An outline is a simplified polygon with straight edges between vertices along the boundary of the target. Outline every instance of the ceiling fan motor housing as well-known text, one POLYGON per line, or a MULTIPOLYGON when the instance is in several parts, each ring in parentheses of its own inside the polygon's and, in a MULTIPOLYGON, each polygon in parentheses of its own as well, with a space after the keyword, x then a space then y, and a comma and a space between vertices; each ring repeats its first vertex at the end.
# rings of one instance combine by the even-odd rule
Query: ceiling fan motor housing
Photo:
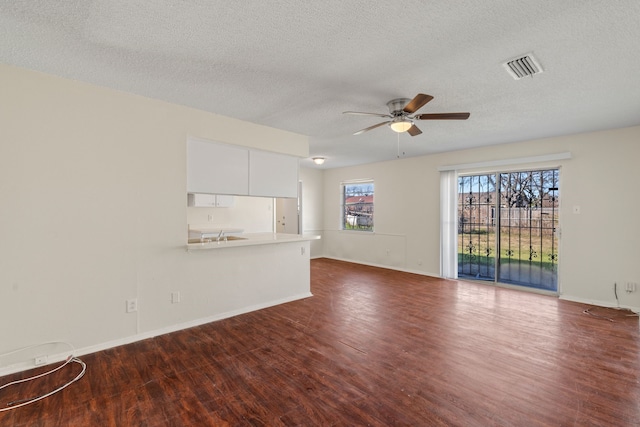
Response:
POLYGON ((393 116, 397 116, 405 114, 403 110, 403 109, 411 100, 407 98, 398 98, 388 102, 387 105, 389 109, 390 114, 393 116))

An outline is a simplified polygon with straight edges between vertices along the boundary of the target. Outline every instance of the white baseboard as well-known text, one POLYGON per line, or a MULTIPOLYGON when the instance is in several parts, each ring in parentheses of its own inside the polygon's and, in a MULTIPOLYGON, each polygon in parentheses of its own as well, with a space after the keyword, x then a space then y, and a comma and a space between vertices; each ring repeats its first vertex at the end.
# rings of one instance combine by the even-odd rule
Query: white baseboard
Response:
POLYGON ((317 258, 325 258, 340 261, 363 265, 387 269, 403 272, 415 274, 432 277, 440 278, 440 274, 433 273, 417 270, 408 269, 400 267, 380 264, 374 263, 370 263, 357 260, 328 256, 321 256, 317 258))
POLYGON ((640 313, 640 307, 629 306, 625 305, 618 305, 613 303, 609 301, 603 301, 587 299, 579 297, 568 295, 563 294, 558 298, 565 300, 595 306, 610 308, 618 308, 631 310, 635 313, 640 313))
MULTIPOLYGON (((302 299, 314 296, 310 292, 293 296, 260 304, 253 305, 203 318, 197 319, 134 335, 74 350, 72 355, 79 357, 83 355, 89 354, 147 339, 173 332, 190 328, 217 321, 266 308, 302 299)), ((32 360, 13 364, 0 369, 0 376, 3 376, 32 369, 36 367, 32 360)), ((59 353, 61 354, 47 355, 47 364, 55 364, 63 361, 71 355, 68 353, 59 353)))

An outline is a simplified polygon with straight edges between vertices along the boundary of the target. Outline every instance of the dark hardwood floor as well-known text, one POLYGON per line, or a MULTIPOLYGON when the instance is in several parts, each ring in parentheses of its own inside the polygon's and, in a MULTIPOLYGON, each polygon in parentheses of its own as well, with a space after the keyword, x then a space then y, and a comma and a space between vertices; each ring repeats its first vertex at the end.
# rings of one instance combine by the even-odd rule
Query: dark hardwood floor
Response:
MULTIPOLYGON (((62 392, 37 403, 0 414, 1 426, 396 426, 640 426, 640 337, 638 319, 617 310, 594 308, 592 313, 610 320, 582 313, 588 306, 551 297, 466 282, 444 280, 319 258, 311 262, 313 297, 80 357, 89 366, 85 377, 62 392)), ((0 390, 0 406, 20 397, 33 396, 58 386, 80 369, 74 364, 41 382, 0 390)), ((1 385, 28 373, 0 378, 1 385)))

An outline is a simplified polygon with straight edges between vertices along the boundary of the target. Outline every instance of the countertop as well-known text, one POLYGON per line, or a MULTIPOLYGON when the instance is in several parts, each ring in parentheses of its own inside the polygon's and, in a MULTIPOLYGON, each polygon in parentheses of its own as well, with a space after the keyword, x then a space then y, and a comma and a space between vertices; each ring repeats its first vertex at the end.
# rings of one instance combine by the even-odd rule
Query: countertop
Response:
POLYGON ((249 233, 238 235, 242 239, 222 241, 217 242, 215 241, 200 243, 188 243, 186 246, 187 251, 207 250, 259 245, 284 243, 306 241, 319 240, 321 236, 313 235, 283 234, 282 233, 249 233))

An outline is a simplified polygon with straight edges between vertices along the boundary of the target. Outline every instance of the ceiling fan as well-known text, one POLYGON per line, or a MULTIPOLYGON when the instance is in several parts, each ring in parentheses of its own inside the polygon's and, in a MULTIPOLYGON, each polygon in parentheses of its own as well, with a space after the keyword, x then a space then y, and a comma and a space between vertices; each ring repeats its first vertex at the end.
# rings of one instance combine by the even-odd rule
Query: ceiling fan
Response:
POLYGON ((355 132, 354 135, 358 135, 381 126, 387 124, 397 133, 406 132, 415 137, 423 132, 414 124, 414 120, 466 120, 471 114, 467 112, 451 113, 441 113, 413 114, 418 110, 432 100, 433 96, 422 94, 418 94, 412 99, 404 98, 399 98, 390 101, 386 104, 389 109, 389 114, 372 113, 351 111, 346 111, 342 114, 363 115, 367 115, 391 119, 355 132))

